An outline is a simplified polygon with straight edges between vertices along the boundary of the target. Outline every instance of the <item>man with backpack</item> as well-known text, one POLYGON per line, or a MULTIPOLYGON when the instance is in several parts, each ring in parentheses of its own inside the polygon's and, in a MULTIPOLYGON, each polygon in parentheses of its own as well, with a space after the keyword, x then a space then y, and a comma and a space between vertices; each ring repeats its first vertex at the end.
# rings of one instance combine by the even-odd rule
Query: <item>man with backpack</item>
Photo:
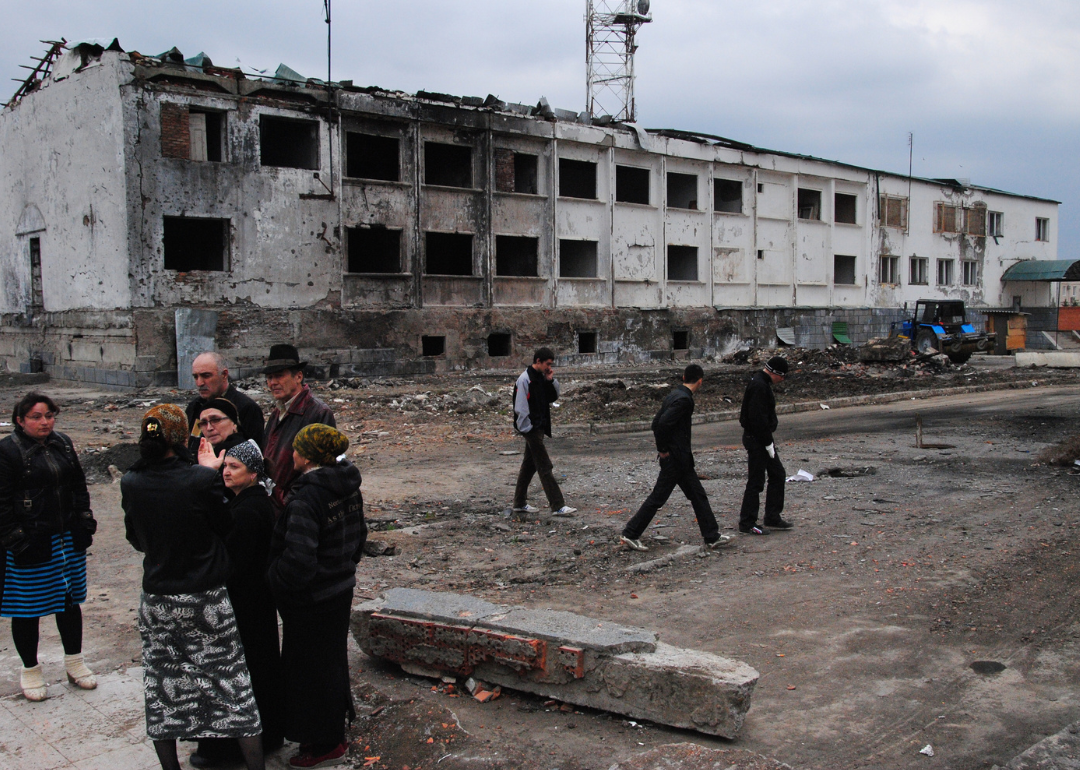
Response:
POLYGON ((648 551, 640 538, 660 507, 664 505, 677 485, 692 504, 706 548, 713 549, 729 544, 733 538, 720 534, 717 522, 696 471, 691 444, 691 419, 694 408, 693 397, 702 384, 704 372, 698 364, 689 364, 684 371, 681 385, 675 387, 665 398, 652 423, 660 467, 660 472, 652 492, 623 530, 620 542, 633 550, 648 551))
POLYGON ((513 511, 524 513, 537 513, 539 509, 527 503, 528 488, 534 475, 538 474, 552 511, 560 515, 571 515, 577 510, 566 505, 563 495, 553 473, 553 467, 544 444, 544 435, 551 437, 551 422, 550 407, 559 397, 559 385, 554 376, 553 364, 555 355, 550 348, 542 347, 534 352, 533 362, 519 377, 515 384, 513 399, 515 428, 525 438, 526 446, 516 485, 513 504, 513 511))

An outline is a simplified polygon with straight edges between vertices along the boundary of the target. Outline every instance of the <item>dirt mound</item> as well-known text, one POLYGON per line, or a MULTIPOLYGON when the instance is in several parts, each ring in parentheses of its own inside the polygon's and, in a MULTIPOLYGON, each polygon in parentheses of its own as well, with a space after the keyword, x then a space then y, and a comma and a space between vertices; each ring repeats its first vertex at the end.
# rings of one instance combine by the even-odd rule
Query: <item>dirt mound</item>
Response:
POLYGON ((1042 462, 1053 465, 1070 467, 1074 465, 1075 461, 1080 460, 1080 436, 1075 436, 1044 450, 1038 455, 1038 459, 1042 462))
POLYGON ((138 445, 133 443, 121 443, 101 450, 87 450, 80 454, 80 461, 89 484, 108 483, 113 481, 108 469, 111 464, 115 466, 123 473, 139 459, 139 452, 138 445))

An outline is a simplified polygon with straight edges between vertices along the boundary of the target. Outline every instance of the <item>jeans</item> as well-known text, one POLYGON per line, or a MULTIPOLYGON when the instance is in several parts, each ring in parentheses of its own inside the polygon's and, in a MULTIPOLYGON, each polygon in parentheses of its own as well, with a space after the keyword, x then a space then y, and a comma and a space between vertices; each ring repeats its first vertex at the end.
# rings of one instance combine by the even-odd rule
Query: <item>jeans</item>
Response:
POLYGON ((768 480, 764 512, 764 522, 766 526, 779 519, 784 507, 784 501, 786 473, 777 453, 775 457, 770 458, 762 441, 749 435, 743 435, 743 444, 748 454, 748 477, 741 508, 739 525, 742 530, 757 524, 760 493, 766 488, 766 475, 768 480))
POLYGON ((623 535, 634 540, 639 539, 654 517, 659 508, 663 506, 676 486, 680 488, 691 503, 703 538, 708 543, 715 542, 719 537, 719 528, 705 492, 693 464, 692 458, 689 462, 677 460, 673 455, 659 458, 660 472, 652 492, 624 528, 623 535))
POLYGON ((544 445, 544 433, 540 430, 533 430, 524 435, 526 445, 523 460, 518 474, 513 503, 514 508, 524 508, 528 498, 528 488, 534 475, 538 474, 551 509, 555 512, 565 506, 565 501, 560 488, 554 476, 552 463, 544 445))

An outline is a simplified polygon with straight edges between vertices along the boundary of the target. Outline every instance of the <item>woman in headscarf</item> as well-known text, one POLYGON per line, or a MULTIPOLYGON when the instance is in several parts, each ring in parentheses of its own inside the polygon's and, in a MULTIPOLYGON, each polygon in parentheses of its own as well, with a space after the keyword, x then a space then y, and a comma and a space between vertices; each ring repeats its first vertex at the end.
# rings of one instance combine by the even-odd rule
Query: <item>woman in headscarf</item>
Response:
POLYGON ((217 469, 222 467, 225 452, 247 440, 240 427, 238 412, 234 404, 227 399, 219 397, 209 400, 199 412, 198 423, 202 437, 199 443, 197 458, 200 465, 217 469))
POLYGON ((231 602, 225 587, 230 565, 224 542, 230 523, 221 477, 217 472, 191 463, 187 450, 188 425, 184 411, 172 403, 152 407, 143 418, 139 448, 141 458, 120 481, 128 541, 144 555, 139 625, 142 638, 147 729, 163 770, 180 770, 175 740, 208 737, 237 738, 248 770, 264 770, 260 721, 231 602))
MULTIPOLYGON (((226 585, 235 614, 255 697, 263 725, 263 754, 279 749, 284 741, 282 677, 276 608, 266 580, 266 572, 274 523, 275 509, 264 484, 268 480, 263 456, 257 444, 249 440, 236 445, 225 452, 222 465, 223 484, 234 494, 228 505, 233 524, 225 540, 230 562, 230 570, 226 585)), ((199 741, 197 751, 190 756, 191 765, 201 768, 216 767, 240 760, 240 752, 236 741, 216 738, 206 738, 199 741)))
POLYGON ((285 673, 286 707, 286 738, 300 743, 300 752, 289 760, 292 767, 311 768, 343 763, 346 754, 345 723, 353 717, 347 655, 347 639, 356 566, 366 539, 360 472, 349 461, 337 459, 349 448, 348 438, 335 429, 321 423, 304 427, 293 440, 293 465, 301 474, 294 483, 286 508, 275 525, 268 578, 283 622, 282 662, 285 673))
POLYGON ((39 702, 47 697, 47 689, 38 659, 39 621, 42 616, 54 615, 65 653, 64 662, 69 681, 83 689, 95 689, 97 680, 85 664, 82 652, 82 619, 80 605, 86 599, 86 553, 96 529, 84 474, 69 436, 54 430, 58 407, 50 397, 31 391, 14 407, 12 420, 15 425, 12 434, 0 441, 0 616, 11 618, 12 639, 22 661, 21 688, 26 699, 39 702))

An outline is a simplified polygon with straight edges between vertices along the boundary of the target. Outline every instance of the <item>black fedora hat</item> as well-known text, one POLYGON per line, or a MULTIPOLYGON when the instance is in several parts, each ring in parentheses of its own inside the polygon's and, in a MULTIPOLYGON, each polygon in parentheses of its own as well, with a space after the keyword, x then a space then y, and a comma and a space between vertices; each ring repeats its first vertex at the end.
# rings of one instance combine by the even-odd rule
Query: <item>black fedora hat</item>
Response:
POLYGON ((264 369, 261 372, 266 375, 289 369, 303 370, 307 363, 300 361, 298 351, 294 346, 287 344, 278 344, 272 346, 264 369))

